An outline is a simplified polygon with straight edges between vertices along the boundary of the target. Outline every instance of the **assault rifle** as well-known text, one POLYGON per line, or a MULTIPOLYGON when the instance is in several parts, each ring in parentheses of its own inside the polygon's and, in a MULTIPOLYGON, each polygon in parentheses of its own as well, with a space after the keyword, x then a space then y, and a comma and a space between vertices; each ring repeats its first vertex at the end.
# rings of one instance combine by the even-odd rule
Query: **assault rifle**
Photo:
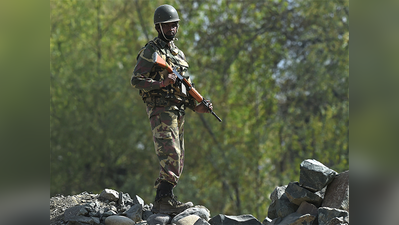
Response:
POLYGON ((169 65, 167 64, 165 60, 160 57, 155 51, 152 56, 153 62, 158 65, 166 69, 170 73, 174 73, 177 77, 177 78, 181 83, 185 85, 189 93, 197 102, 202 103, 207 107, 212 114, 213 115, 217 118, 219 122, 223 121, 210 109, 209 102, 206 101, 199 93, 190 83, 187 79, 182 76, 182 75, 169 65))

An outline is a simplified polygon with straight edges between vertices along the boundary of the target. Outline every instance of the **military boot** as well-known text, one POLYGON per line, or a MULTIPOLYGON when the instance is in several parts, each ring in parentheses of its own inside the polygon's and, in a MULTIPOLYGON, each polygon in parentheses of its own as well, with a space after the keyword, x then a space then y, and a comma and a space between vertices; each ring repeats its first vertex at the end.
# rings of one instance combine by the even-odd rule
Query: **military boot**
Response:
POLYGON ((161 182, 157 190, 157 192, 153 206, 152 212, 156 213, 160 213, 172 215, 176 215, 185 210, 191 207, 193 207, 193 203, 191 202, 183 203, 177 200, 177 198, 173 193, 173 185, 167 182, 161 182))

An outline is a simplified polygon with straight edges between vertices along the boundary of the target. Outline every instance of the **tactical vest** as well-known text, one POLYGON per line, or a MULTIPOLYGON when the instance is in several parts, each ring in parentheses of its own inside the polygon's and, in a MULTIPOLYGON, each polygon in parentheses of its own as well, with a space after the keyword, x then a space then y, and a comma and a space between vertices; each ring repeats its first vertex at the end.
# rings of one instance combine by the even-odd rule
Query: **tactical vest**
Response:
MULTIPOLYGON (((180 105, 183 104, 189 106, 195 105, 194 100, 188 93, 183 84, 176 82, 176 83, 159 89, 148 91, 140 90, 139 92, 142 97, 144 102, 148 105, 153 106, 164 106, 175 103, 180 105)), ((142 51, 149 45, 170 65, 180 73, 184 77, 189 80, 189 76, 184 76, 189 66, 187 62, 183 53, 171 42, 171 49, 163 48, 156 42, 157 38, 156 39, 149 41, 146 45, 140 52, 142 51)), ((149 77, 154 80, 161 81, 165 79, 168 74, 167 70, 157 65, 154 65, 151 70, 149 77)))

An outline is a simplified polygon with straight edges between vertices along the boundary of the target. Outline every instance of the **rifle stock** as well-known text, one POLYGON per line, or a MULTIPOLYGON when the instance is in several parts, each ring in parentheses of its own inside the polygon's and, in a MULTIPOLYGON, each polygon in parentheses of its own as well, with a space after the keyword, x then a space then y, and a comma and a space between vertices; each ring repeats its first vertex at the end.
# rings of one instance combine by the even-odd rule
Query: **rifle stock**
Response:
POLYGON ((174 73, 181 82, 186 86, 189 93, 197 102, 202 103, 206 106, 211 113, 217 118, 219 122, 223 122, 222 121, 210 108, 209 104, 196 89, 192 86, 188 80, 181 75, 173 68, 169 65, 168 65, 166 61, 162 58, 155 51, 152 56, 154 63, 164 68, 170 73, 174 73))
POLYGON ((159 56, 155 51, 152 56, 154 63, 155 63, 164 68, 168 70, 167 71, 170 73, 173 73, 173 68, 169 65, 168 65, 164 59, 159 56))

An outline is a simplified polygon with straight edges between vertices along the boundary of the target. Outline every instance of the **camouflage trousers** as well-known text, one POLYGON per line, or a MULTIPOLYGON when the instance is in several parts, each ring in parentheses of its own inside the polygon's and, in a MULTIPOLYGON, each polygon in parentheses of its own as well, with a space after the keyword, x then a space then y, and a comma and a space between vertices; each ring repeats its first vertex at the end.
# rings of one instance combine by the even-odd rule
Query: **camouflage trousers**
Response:
POLYGON ((150 119, 153 136, 153 140, 156 153, 158 157, 160 165, 160 172, 155 184, 156 189, 161 181, 166 181, 174 185, 177 184, 183 170, 184 160, 184 112, 174 111, 164 111, 152 116, 151 115, 150 119))

